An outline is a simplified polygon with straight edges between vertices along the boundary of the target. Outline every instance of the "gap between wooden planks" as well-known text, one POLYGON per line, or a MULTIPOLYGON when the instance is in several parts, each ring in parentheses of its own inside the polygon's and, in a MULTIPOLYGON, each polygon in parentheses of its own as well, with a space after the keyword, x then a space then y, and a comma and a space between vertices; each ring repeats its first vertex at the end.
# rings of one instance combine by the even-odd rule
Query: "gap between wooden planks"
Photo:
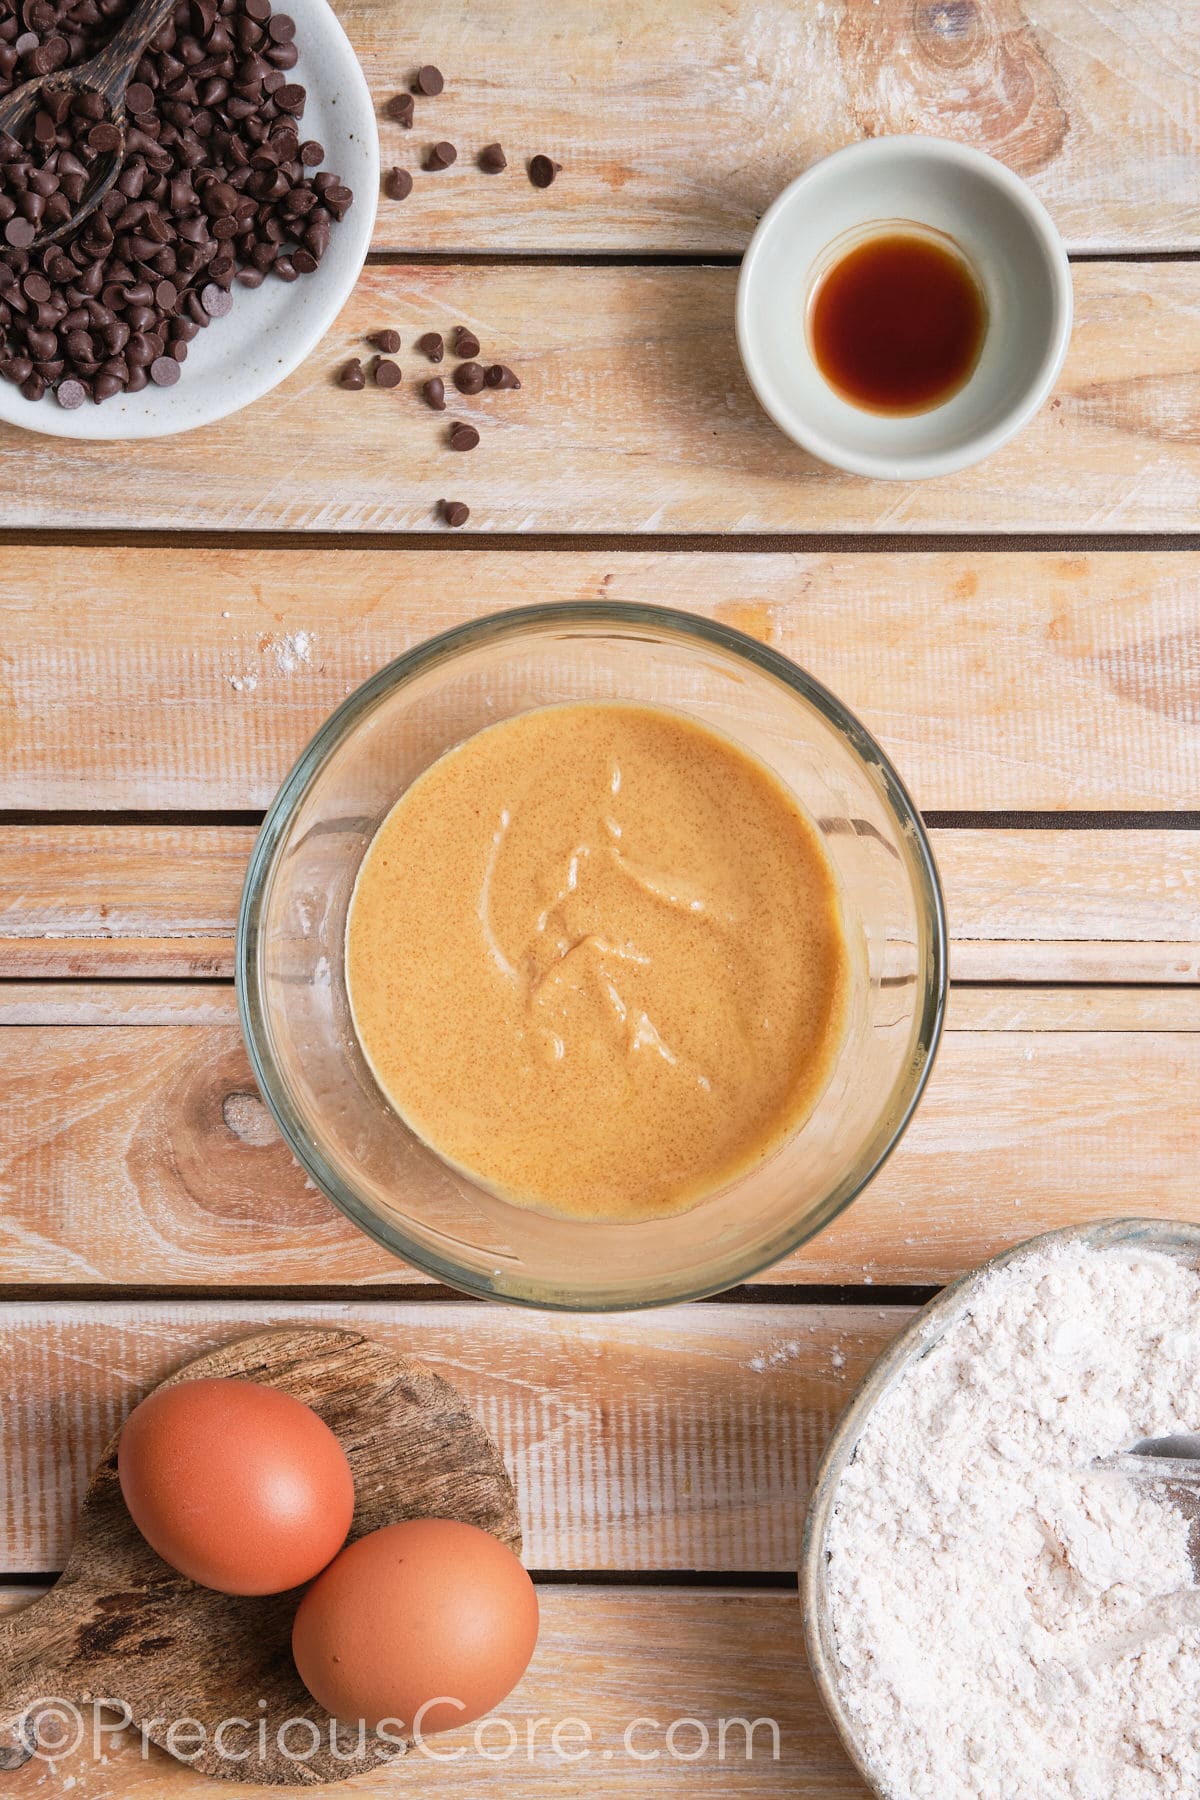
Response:
MULTIPOLYGON (((944 884, 952 937, 951 972, 956 980, 994 981, 1193 983, 1200 980, 1200 830, 1070 830, 936 829, 930 834, 944 884)), ((0 979, 230 979, 238 903, 255 827, 132 824, 0 825, 0 979)), ((38 1016, 14 1011, 14 995, 0 991, 0 1023, 38 1016)))
POLYGON ((910 0, 731 0, 720 6, 689 0, 633 0, 617 8, 561 0, 550 31, 542 14, 513 0, 442 10, 417 28, 390 0, 342 0, 338 12, 361 58, 380 109, 426 59, 443 68, 447 89, 436 101, 418 99, 413 131, 380 119, 384 168, 398 161, 414 172, 416 189, 403 206, 382 199, 374 238, 378 249, 740 252, 769 201, 812 161, 854 138, 919 131, 962 139, 999 157, 1032 182, 1072 247, 1135 249, 1197 246, 1200 228, 1193 175, 1200 142, 1195 119, 1200 33, 1193 11, 1134 0, 1101 8, 1081 0, 984 0, 966 10, 913 6, 910 0), (539 194, 526 180, 525 161, 542 150, 565 165, 553 189, 539 194), (425 150, 438 137, 455 141, 460 160, 443 174, 420 173, 425 150), (506 175, 490 179, 474 167, 479 148, 500 138, 511 161, 506 175))
MULTIPOLYGON (((15 985, 8 998, 13 1017, 40 1017, 42 1024, 0 1028, 0 1284, 208 1287, 396 1283, 419 1278, 348 1224, 307 1180, 280 1139, 256 1093, 227 988, 15 985)), ((1180 1101, 1200 1085, 1200 989, 959 989, 952 997, 949 1025, 926 1095, 897 1152, 862 1196, 814 1241, 761 1276, 761 1282, 938 1284, 1005 1246, 1042 1230, 1125 1213, 1196 1219, 1200 1119, 1180 1101)))
MULTIPOLYGON (((262 809, 305 743, 336 704, 384 663, 439 631, 509 605, 600 599, 653 602, 708 615, 771 644, 825 682, 879 738, 924 810, 1195 809, 1200 802, 1197 620, 1200 554, 1194 551, 821 553, 609 552, 156 549, 0 545, 0 809, 262 809)), ((1188 874, 1175 857, 1159 878, 1150 860, 1144 879, 1152 915, 1167 886, 1169 915, 1188 902, 1188 874)), ((1145 918, 1133 846, 1115 885, 1121 908, 1145 918)), ((1096 920, 1100 906, 1082 901, 1084 853, 1073 859, 1071 904, 1096 920)), ((1044 852, 1038 868, 1019 878, 1041 883, 1049 873, 1044 852)))
MULTIPOLYGON (((306 1792, 333 1800, 400 1800, 404 1794, 522 1800, 525 1795, 644 1797, 648 1791, 678 1800, 700 1793, 720 1794, 723 1800, 867 1800, 867 1792, 844 1755, 813 1687, 804 1651, 800 1610, 794 1592, 542 1586, 540 1645, 517 1692, 496 1710, 517 1734, 517 1750, 503 1757, 513 1739, 496 1720, 476 1739, 474 1729, 445 1734, 433 1744, 439 1759, 420 1757, 377 1777, 357 1777, 352 1785, 306 1786, 306 1792), (699 1727, 681 1725, 671 1739, 688 1760, 670 1758, 665 1735, 675 1720, 700 1720, 710 1735, 706 1754, 699 1727), (568 1756, 553 1755, 552 1732, 559 1720, 582 1719, 591 1735, 565 1729, 559 1740, 568 1756), (750 1757, 737 1719, 767 1721, 754 1728, 750 1757)), ((88 1736, 80 1751, 49 1768, 36 1760, 2 1777, 9 1800, 38 1800, 69 1785, 88 1800, 262 1800, 264 1789, 247 1782, 202 1779, 152 1746, 144 1757, 137 1734, 104 1734, 100 1760, 93 1755, 90 1709, 84 1708, 88 1736)), ((15 1611, 30 1603, 31 1589, 0 1590, 0 1611, 15 1611)), ((231 1746, 254 1742, 230 1733, 231 1746)))
POLYGON ((733 331, 736 270, 699 267, 369 266, 325 343, 282 386, 244 413, 179 437, 120 445, 40 438, 10 426, 0 431, 0 474, 9 528, 395 531, 430 529, 441 498, 464 499, 473 510, 469 530, 530 532, 1063 531, 1084 532, 1194 530, 1200 504, 1200 263, 1089 263, 1074 268, 1076 307, 1072 346, 1052 400, 1018 438, 983 464, 946 479, 912 484, 875 483, 828 469, 789 443, 758 408, 740 368, 733 331), (486 357, 513 365, 524 384, 520 393, 492 391, 433 414, 417 392, 430 367, 411 347, 416 334, 458 322, 476 330, 486 357), (402 332, 405 381, 396 391, 346 392, 334 372, 382 324, 402 332), (448 424, 459 415, 479 421, 483 442, 466 456, 447 450, 448 424))

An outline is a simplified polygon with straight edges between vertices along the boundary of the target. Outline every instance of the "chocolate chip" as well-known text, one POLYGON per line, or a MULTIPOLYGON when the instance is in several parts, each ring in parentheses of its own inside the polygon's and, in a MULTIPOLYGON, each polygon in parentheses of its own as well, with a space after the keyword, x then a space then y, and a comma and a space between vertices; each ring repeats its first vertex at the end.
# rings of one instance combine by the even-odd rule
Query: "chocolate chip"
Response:
POLYGON ((431 146, 426 156, 424 167, 427 171, 438 171, 446 169, 457 160, 457 148, 449 141, 441 141, 431 146))
POLYGON ((434 376, 427 379, 422 386, 422 392, 427 404, 435 411, 445 411, 445 386, 441 377, 434 376))
POLYGON ((487 145, 478 153, 478 166, 482 171, 490 174, 499 173, 507 167, 507 160, 501 145, 497 142, 487 145))
POLYGON ((424 334, 417 340, 417 345, 425 354, 431 362, 440 363, 444 357, 444 342, 442 337, 439 333, 430 331, 424 334))
POLYGON ((441 94, 444 88, 444 78, 435 65, 423 65, 418 71, 414 81, 414 90, 427 97, 434 97, 441 94))
POLYGON ((521 388, 521 383, 512 370, 504 365, 494 364, 488 366, 484 372, 485 384, 492 389, 517 389, 521 388))
POLYGON ((478 356, 481 347, 478 339, 473 332, 463 326, 458 326, 455 333, 454 350, 455 354, 464 358, 473 358, 478 356))
POLYGON ((414 119, 415 105, 413 97, 410 93, 401 93, 392 97, 388 102, 385 109, 388 117, 407 129, 411 129, 414 119))
POLYGON ((393 388, 400 384, 402 377, 402 373, 398 365, 393 361, 383 358, 377 358, 373 367, 373 377, 377 386, 387 389, 393 388))
POLYGON ((386 174, 384 180, 384 190, 387 197, 393 200, 400 201, 408 197, 413 187, 413 177, 408 171, 399 167, 393 167, 386 174))
POLYGON ((401 338, 398 332, 390 328, 385 328, 374 333, 369 340, 381 351, 388 355, 393 355, 401 349, 401 338))
POLYGON ((339 384, 344 388, 356 391, 364 388, 366 378, 360 360, 354 357, 343 366, 338 378, 339 384))
POLYGON ((554 181, 562 166, 544 154, 538 154, 531 158, 528 167, 529 179, 534 186, 541 189, 548 188, 554 181))
POLYGON ((73 377, 60 382, 56 390, 56 397, 59 405, 68 410, 73 410, 83 405, 87 397, 87 391, 82 382, 73 377))
POLYGON ((480 434, 475 427, 463 421, 455 421, 449 429, 449 445, 454 451, 465 452, 471 450, 477 446, 480 440, 480 434))
POLYGON ((232 296, 225 290, 214 283, 208 283, 201 291, 199 298, 201 306, 209 319, 217 319, 225 316, 231 311, 233 303, 232 296))
POLYGON ((109 154, 118 149, 122 141, 122 133, 119 127, 110 122, 101 122, 93 126, 87 137, 87 142, 90 149, 99 154, 109 154))
POLYGON ((470 509, 465 503, 443 499, 439 503, 441 514, 447 525, 456 529, 466 523, 470 515, 470 509))
MULTIPOLYGON (((194 332, 229 312, 233 282, 257 286, 271 274, 290 281, 315 272, 354 196, 333 172, 318 172, 325 150, 315 139, 300 141, 306 90, 288 75, 298 62, 295 22, 265 0, 190 0, 149 40, 126 91, 124 133, 100 92, 46 87, 16 133, 0 133, 0 374, 32 399, 58 384, 71 405, 74 382, 94 403, 176 378, 194 332), (72 213, 125 139, 118 181, 84 223, 71 227, 72 213), (38 233, 67 226, 62 242, 37 246, 38 233)), ((22 0, 20 25, 14 0, 0 0, 0 99, 21 80, 84 62, 108 43, 134 0, 22 0)))
POLYGON ((481 365, 474 361, 467 361, 460 364, 456 369, 453 377, 455 385, 463 395, 475 395, 481 392, 485 384, 485 374, 481 365))

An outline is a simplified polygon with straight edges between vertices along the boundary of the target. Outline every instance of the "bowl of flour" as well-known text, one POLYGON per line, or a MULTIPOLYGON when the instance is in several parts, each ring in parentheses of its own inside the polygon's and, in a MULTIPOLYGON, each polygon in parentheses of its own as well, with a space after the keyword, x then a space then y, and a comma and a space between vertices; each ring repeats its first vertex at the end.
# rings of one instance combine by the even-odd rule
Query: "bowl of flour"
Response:
POLYGON ((805 1532, 800 1584, 810 1658, 823 1700, 860 1774, 883 1800, 1152 1800, 1200 1793, 1200 1590, 1195 1562, 1200 1527, 1162 1483, 1137 1482, 1098 1463, 1146 1438, 1200 1430, 1200 1228, 1131 1219, 1052 1233, 1011 1250, 938 1295, 872 1369, 837 1428, 818 1475, 805 1532))

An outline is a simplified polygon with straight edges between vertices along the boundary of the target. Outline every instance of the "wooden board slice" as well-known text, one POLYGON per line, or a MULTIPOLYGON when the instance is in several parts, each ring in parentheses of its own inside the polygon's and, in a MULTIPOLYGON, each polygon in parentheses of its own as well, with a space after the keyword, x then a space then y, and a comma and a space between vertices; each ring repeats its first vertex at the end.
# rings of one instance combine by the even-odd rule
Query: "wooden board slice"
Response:
MULTIPOLYGON (((57 1584, 29 1611, 0 1621, 0 1714, 13 1729, 31 1702, 53 1695, 85 1708, 100 1697, 122 1700, 152 1743, 186 1749, 189 1766, 212 1776, 239 1779, 244 1764, 221 1754, 212 1737, 224 1719, 268 1720, 269 1753, 254 1764, 256 1781, 299 1786, 334 1780, 380 1766, 397 1748, 366 1740, 359 1755, 355 1732, 342 1730, 338 1756, 330 1750, 330 1718, 304 1690, 291 1660, 289 1635, 300 1591, 255 1598, 228 1596, 195 1585, 170 1569, 142 1539, 125 1508, 118 1483, 114 1435, 88 1488, 69 1561, 57 1584), (274 1742, 281 1724, 309 1719, 321 1735, 322 1748, 300 1761, 274 1742), (206 1747, 193 1756, 194 1739, 170 1741, 170 1727, 183 1719, 205 1727, 206 1747)), ((487 1529, 519 1553, 521 1538, 515 1495, 498 1450, 455 1389, 428 1369, 354 1332, 306 1326, 264 1331, 231 1343, 191 1363, 164 1384, 212 1376, 244 1378, 284 1389, 313 1407, 340 1438, 354 1471, 357 1499, 351 1539, 402 1519, 425 1516, 458 1518, 487 1529)), ((284 1742, 302 1751, 313 1735, 298 1725, 284 1742)), ((230 1729, 223 1742, 239 1749, 246 1735, 230 1729)))

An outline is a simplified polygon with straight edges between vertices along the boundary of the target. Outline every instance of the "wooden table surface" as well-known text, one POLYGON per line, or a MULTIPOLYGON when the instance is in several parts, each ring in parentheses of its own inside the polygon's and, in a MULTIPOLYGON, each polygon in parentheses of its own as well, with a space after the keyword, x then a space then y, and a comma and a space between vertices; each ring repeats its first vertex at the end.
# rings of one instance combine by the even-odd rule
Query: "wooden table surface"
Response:
MULTIPOLYGON (((104 1439, 145 1388, 202 1349, 268 1320, 351 1320, 459 1383, 499 1441, 519 1488, 529 1562, 543 1580, 544 1639, 507 1719, 586 1719, 590 1755, 556 1759, 546 1737, 461 1758, 352 1782, 352 1793, 783 1796, 862 1800, 805 1671, 794 1576, 806 1490, 822 1446, 857 1377, 929 1292, 960 1270, 1036 1230, 1122 1212, 1200 1218, 1200 15, 1188 0, 568 0, 550 10, 499 0, 423 8, 348 0, 339 7, 381 107, 429 59, 448 77, 411 136, 382 118, 384 161, 415 164, 429 131, 459 143, 459 163, 380 211, 373 258, 343 318, 301 371, 240 418, 176 439, 123 447, 0 434, 0 1571, 0 1606, 22 1605, 63 1562, 80 1493, 104 1439), (830 1230, 754 1284, 720 1300, 616 1320, 528 1315, 447 1295, 358 1235, 302 1178, 254 1093, 230 988, 236 898, 259 817, 296 752, 329 709, 382 662, 444 627, 498 607, 594 596, 656 600, 721 618, 795 656, 857 710, 898 762, 930 824, 948 895, 954 984, 944 1045, 918 1118, 882 1176, 830 1230), (760 211, 816 156, 863 135, 917 129, 980 144, 1030 179, 1074 254, 1076 334, 1055 395, 1034 424, 989 463, 944 481, 896 487, 835 474, 788 445, 752 402, 732 341, 735 264, 760 211), (417 394, 413 334, 463 322, 522 376, 522 391, 454 403, 484 431, 476 453, 454 457, 417 394), (332 372, 383 324, 404 334, 399 392, 339 390, 332 372), (773 1718, 748 1761, 720 1720, 773 1718), (535 192, 522 165, 537 150, 564 164, 554 188, 535 192), (432 508, 444 494, 471 504, 465 532, 439 531, 432 508), (472 151, 498 137, 510 155, 506 176, 481 176, 472 151)), ((0 1795, 165 1800, 236 1793, 126 1741, 0 1774, 0 1795)))

